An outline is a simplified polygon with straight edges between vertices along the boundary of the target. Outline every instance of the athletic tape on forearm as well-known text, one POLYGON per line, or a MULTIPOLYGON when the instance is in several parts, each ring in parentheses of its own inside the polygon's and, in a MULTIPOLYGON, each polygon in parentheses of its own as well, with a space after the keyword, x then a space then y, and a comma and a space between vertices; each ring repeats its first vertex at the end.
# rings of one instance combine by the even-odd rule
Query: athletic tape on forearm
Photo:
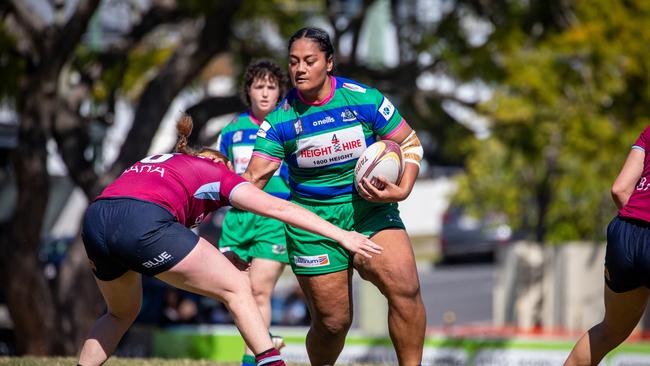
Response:
POLYGON ((423 149, 419 139, 413 130, 402 142, 400 145, 404 161, 416 164, 416 165, 420 166, 420 162, 423 158, 423 149))

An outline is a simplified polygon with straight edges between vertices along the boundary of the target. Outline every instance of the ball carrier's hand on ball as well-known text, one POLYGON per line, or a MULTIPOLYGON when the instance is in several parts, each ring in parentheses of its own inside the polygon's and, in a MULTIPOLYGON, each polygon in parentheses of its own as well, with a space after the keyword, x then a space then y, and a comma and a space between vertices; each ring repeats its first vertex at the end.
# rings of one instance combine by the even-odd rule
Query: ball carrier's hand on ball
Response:
POLYGON ((355 169, 355 180, 357 184, 357 190, 363 199, 371 202, 384 203, 397 202, 402 200, 408 196, 409 190, 400 187, 400 183, 404 170, 404 165, 400 145, 390 140, 381 140, 369 146, 362 154, 357 162, 355 169))
POLYGON ((385 203, 394 202, 398 202, 404 199, 408 195, 408 191, 393 183, 385 177, 379 175, 372 178, 372 181, 367 178, 362 178, 361 185, 360 183, 357 187, 359 194, 366 200, 372 202, 380 202, 385 203))

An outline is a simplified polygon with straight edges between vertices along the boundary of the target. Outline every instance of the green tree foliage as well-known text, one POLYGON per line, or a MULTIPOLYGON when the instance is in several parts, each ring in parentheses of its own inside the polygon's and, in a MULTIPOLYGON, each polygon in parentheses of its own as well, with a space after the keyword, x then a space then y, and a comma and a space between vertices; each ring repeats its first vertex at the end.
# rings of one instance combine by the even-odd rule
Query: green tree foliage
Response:
MULTIPOLYGON (((607 192, 632 142, 648 122, 649 95, 648 82, 650 2, 579 1, 544 0, 438 0, 434 10, 426 0, 389 0, 390 14, 381 17, 395 33, 394 46, 378 45, 397 54, 396 65, 366 64, 357 51, 374 0, 342 0, 152 1, 133 15, 133 26, 115 42, 93 42, 94 21, 90 21, 100 0, 73 0, 73 14, 66 18, 65 1, 40 1, 52 9, 53 21, 45 22, 29 6, 33 1, 0 1, 0 96, 14 105, 20 121, 19 146, 10 152, 13 172, 17 176, 18 200, 11 219, 0 224, 0 282, 10 303, 20 351, 37 354, 72 353, 95 315, 96 287, 92 282, 79 237, 62 265, 55 292, 39 269, 38 251, 49 189, 46 142, 54 139, 72 181, 91 199, 105 184, 146 153, 170 102, 184 89, 197 83, 210 61, 227 53, 235 63, 235 79, 253 57, 270 57, 286 65, 286 38, 299 28, 308 25, 324 26, 332 32, 340 74, 369 84, 388 94, 413 126, 431 133, 429 158, 442 165, 465 160, 467 169, 457 199, 476 211, 505 210, 517 227, 528 230, 541 241, 602 238, 604 223, 615 213, 607 192), (105 136, 93 130, 111 125, 117 100, 124 96, 133 104, 136 117, 116 160, 111 166, 98 169, 97 156, 87 154, 90 148, 99 150, 105 136), (461 97, 453 90, 421 87, 423 77, 445 77, 457 85, 479 82, 493 90, 493 97, 483 105, 461 97), (444 102, 454 102, 490 117, 492 135, 477 141, 450 113, 444 102)), ((208 98, 192 108, 197 132, 207 119, 242 109, 235 96, 208 98)), ((139 9, 143 1, 121 1, 112 3, 139 9)))
POLYGON ((166 111, 167 107, 180 92, 194 81, 209 62, 218 54, 228 51, 232 24, 239 5, 235 2, 179 2, 153 1, 145 8, 140 8, 137 2, 112 2, 117 6, 132 5, 133 25, 119 34, 113 34, 113 41, 101 41, 92 19, 100 5, 100 0, 78 0, 66 14, 65 2, 46 2, 31 3, 16 0, 0 5, 0 69, 9 81, 1 87, 9 105, 13 105, 18 118, 18 144, 8 152, 8 171, 14 176, 17 198, 9 218, 0 225, 0 282, 14 326, 17 352, 33 354, 74 354, 97 314, 99 297, 91 276, 81 241, 78 236, 68 250, 55 279, 49 280, 42 271, 39 251, 45 230, 44 219, 49 199, 51 177, 47 168, 48 142, 54 140, 71 181, 83 190, 89 200, 128 165, 145 155, 166 111), (99 169, 95 161, 106 134, 96 132, 99 125, 110 126, 118 95, 130 95, 135 110, 133 123, 114 163, 109 167, 99 169), (14 69, 15 76, 4 73, 14 69), (42 11, 33 12, 32 4, 42 11), (174 37, 164 37, 171 32, 174 37))
POLYGON ((509 1, 488 42, 491 54, 488 73, 481 75, 494 85, 494 96, 478 109, 490 118, 492 134, 487 139, 473 142, 467 162, 467 174, 461 178, 457 200, 480 212, 495 210, 506 211, 516 228, 524 229, 540 242, 559 242, 569 240, 603 240, 606 222, 615 215, 615 207, 609 197, 610 187, 622 165, 631 145, 649 122, 650 102, 649 93, 650 50, 647 46, 650 40, 650 2, 612 2, 604 0, 577 1, 570 9, 561 9, 553 2, 530 2, 529 8, 522 8, 522 1, 509 1), (550 24, 544 22, 549 18, 555 18, 550 24))

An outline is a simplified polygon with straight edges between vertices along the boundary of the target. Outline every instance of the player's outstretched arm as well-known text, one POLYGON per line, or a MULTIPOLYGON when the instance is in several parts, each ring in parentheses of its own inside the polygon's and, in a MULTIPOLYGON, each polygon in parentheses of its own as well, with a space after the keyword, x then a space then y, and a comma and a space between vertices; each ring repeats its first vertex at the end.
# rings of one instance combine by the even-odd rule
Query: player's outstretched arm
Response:
POLYGON ((277 198, 262 191, 251 184, 244 184, 236 188, 231 197, 231 202, 233 206, 256 214, 277 219, 295 227, 335 240, 346 249, 352 252, 371 258, 371 253, 380 254, 383 248, 373 242, 364 235, 353 231, 346 231, 324 220, 312 212, 290 202, 277 198))
POLYGON ((263 189, 275 172, 280 166, 280 162, 276 162, 271 160, 264 159, 253 155, 248 165, 246 171, 242 175, 242 177, 252 183, 260 189, 263 189))
POLYGON ((628 155, 628 156, 612 187, 611 191, 612 197, 616 205, 620 209, 625 205, 634 191, 643 173, 645 156, 645 152, 639 149, 633 148, 628 155))

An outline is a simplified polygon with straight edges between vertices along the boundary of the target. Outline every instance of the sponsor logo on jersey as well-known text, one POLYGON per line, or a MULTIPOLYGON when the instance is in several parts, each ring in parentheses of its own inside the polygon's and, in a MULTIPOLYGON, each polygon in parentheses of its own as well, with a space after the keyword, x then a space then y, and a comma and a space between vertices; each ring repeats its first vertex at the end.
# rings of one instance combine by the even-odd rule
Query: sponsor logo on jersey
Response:
POLYGON ((283 245, 277 244, 273 244, 272 247, 272 253, 279 255, 286 253, 287 250, 285 246, 283 245))
POLYGON ((242 131, 236 131, 233 136, 233 143, 237 143, 242 141, 243 133, 242 131))
POLYGON ((399 216, 394 214, 387 214, 386 217, 385 217, 388 222, 401 222, 401 220, 399 216))
POLYGON ((250 145, 241 145, 237 146, 233 146, 232 151, 233 158, 232 160, 233 166, 234 164, 235 173, 240 174, 244 173, 250 161, 253 151, 254 146, 250 145))
POLYGON ((258 129, 257 136, 260 137, 265 138, 268 131, 271 127, 271 125, 266 121, 264 121, 260 126, 259 131, 258 129))
POLYGON ((293 123, 295 133, 296 135, 300 135, 303 131, 302 119, 298 119, 293 123))
POLYGON ((356 114, 354 112, 349 109, 345 109, 341 114, 342 119, 344 122, 348 122, 357 120, 356 114))
POLYGON ((388 98, 384 97, 384 99, 378 110, 384 118, 388 121, 393 115, 395 111, 395 107, 393 105, 388 99, 388 98))
POLYGON ((173 256, 164 251, 155 257, 142 263, 143 266, 148 269, 152 268, 157 267, 172 260, 173 256))
POLYGON ((335 152, 339 152, 343 151, 340 141, 336 136, 336 134, 334 134, 331 141, 333 147, 335 152))
POLYGON ((296 266, 301 267, 315 267, 328 266, 330 263, 329 258, 327 253, 322 255, 312 256, 294 256, 294 262, 296 266))
POLYGON ((366 92, 366 88, 364 88, 356 84, 347 83, 343 83, 342 87, 356 92, 364 93, 366 92))
POLYGON ((330 116, 326 116, 325 118, 312 122, 312 124, 314 127, 322 125, 324 125, 335 122, 335 120, 334 118, 330 116))
POLYGON ((361 126, 357 125, 352 127, 318 135, 307 137, 302 139, 298 139, 296 152, 297 162, 299 167, 308 168, 325 166, 351 160, 358 158, 366 147, 364 134, 361 126))

